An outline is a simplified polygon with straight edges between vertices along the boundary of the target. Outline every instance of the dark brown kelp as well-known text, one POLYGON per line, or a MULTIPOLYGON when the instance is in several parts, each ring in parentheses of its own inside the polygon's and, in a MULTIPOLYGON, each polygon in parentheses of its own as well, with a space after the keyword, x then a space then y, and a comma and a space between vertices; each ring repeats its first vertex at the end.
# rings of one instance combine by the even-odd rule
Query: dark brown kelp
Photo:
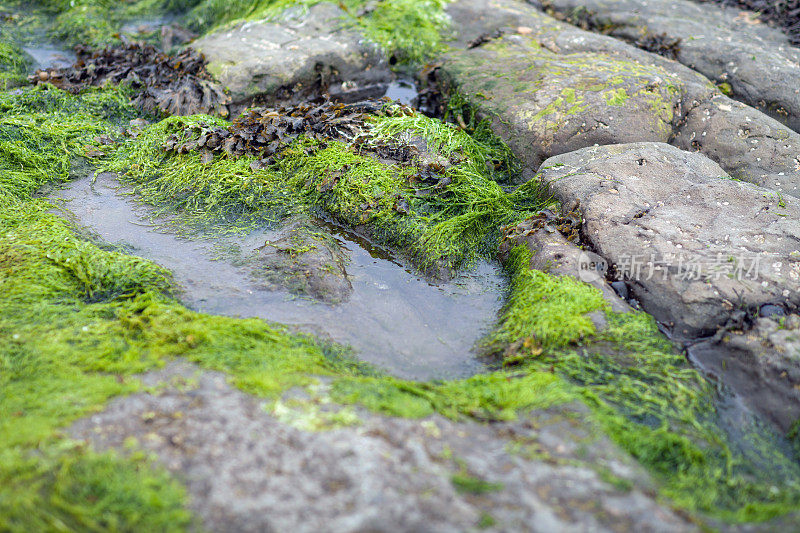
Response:
POLYGON ((99 86, 109 83, 115 84, 128 83, 139 92, 134 101, 136 105, 148 112, 163 112, 171 115, 212 114, 227 116, 230 99, 221 86, 215 82, 205 69, 206 61, 202 54, 189 48, 176 55, 166 55, 150 45, 126 44, 94 51, 82 46, 76 46, 77 62, 68 68, 52 68, 38 71, 29 79, 35 84, 50 83, 64 90, 76 93, 89 86, 99 86))
MULTIPOLYGON (((272 164, 289 144, 300 136, 321 142, 334 141, 348 142, 358 145, 360 135, 363 131, 368 115, 381 113, 388 102, 387 100, 369 100, 350 104, 338 103, 320 97, 294 106, 271 108, 256 108, 247 111, 226 128, 200 124, 191 125, 186 129, 167 138, 163 145, 165 150, 183 153, 194 150, 201 151, 204 161, 210 161, 216 153, 225 153, 232 156, 250 155, 260 158, 252 163, 253 169, 264 168, 272 164)), ((406 108, 394 105, 394 112, 405 112, 406 108)))

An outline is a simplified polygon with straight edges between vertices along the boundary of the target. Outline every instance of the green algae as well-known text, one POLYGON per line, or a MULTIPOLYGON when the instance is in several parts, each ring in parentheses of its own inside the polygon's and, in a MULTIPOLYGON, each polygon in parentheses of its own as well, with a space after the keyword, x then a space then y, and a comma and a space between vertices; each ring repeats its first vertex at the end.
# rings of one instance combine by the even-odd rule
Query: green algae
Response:
POLYGON ((124 459, 113 453, 100 454, 83 449, 80 445, 66 442, 60 445, 41 448, 35 457, 12 450, 0 450, 0 530, 12 532, 49 531, 175 531, 185 529, 190 523, 190 514, 184 509, 185 489, 140 453, 124 459))
MULTIPOLYGON (((442 35, 448 27, 450 22, 444 10, 447 0, 344 0, 336 3, 344 12, 341 24, 357 28, 370 40, 378 45, 387 56, 393 56, 396 62, 419 65, 431 58, 442 48, 442 35)), ((227 26, 242 20, 279 20, 289 13, 296 14, 324 0, 262 0, 254 2, 245 0, 205 0, 198 3, 185 15, 187 25, 194 30, 202 33, 223 26, 227 26)))
POLYGON ((459 472, 451 476, 451 482, 458 492, 462 493, 478 495, 503 490, 503 485, 499 483, 492 483, 464 472, 459 472))
POLYGON ((503 354, 506 364, 530 373, 555 372, 566 380, 565 387, 584 400, 592 409, 597 420, 611 438, 652 472, 660 480, 662 493, 680 507, 732 522, 764 521, 800 507, 800 466, 795 458, 781 452, 780 438, 771 429, 755 424, 749 431, 750 442, 743 444, 730 441, 717 414, 716 391, 659 332, 653 318, 641 312, 619 314, 609 311, 598 290, 568 278, 554 276, 529 270, 530 253, 524 246, 513 249, 507 265, 512 279, 511 294, 494 333, 489 336, 490 344, 511 347, 503 354), (608 325, 598 332, 584 314, 592 311, 603 311, 608 325), (539 332, 535 322, 526 324, 525 316, 540 319, 544 310, 556 316, 539 332))
POLYGON ((12 39, 8 32, 4 29, 0 27, 0 90, 5 90, 27 84, 27 80, 26 76, 33 62, 31 58, 12 39))
MULTIPOLYGON (((12 0, 8 5, 33 19, 26 26, 44 29, 49 36, 68 45, 85 44, 96 48, 121 42, 123 26, 128 23, 168 17, 200 34, 244 20, 279 20, 288 13, 296 14, 324 0, 136 0, 128 2, 109 2, 101 0, 40 0, 30 3, 12 0)), ((336 3, 344 12, 341 24, 357 28, 389 56, 393 55, 399 63, 422 64, 442 48, 442 35, 450 24, 444 10, 447 0, 378 0, 345 0, 336 3)), ((134 35, 138 39, 157 45, 160 35, 156 30, 148 33, 134 35)))
MULTIPOLYGON (((609 314, 598 292, 573 280, 530 271, 525 250, 515 250, 508 265, 513 290, 493 336, 498 349, 505 345, 509 368, 459 381, 419 383, 392 378, 351 360, 346 350, 262 321, 208 316, 188 311, 172 299, 169 274, 157 266, 86 239, 33 194, 44 184, 69 179, 94 137, 131 113, 120 93, 100 91, 73 97, 52 89, 34 89, 18 95, 0 94, 6 136, 0 143, 0 166, 16 173, 0 187, 0 382, 0 479, 35 478, 39 492, 15 500, 15 486, 0 484, 0 509, 26 499, 37 504, 14 516, 13 527, 37 526, 51 517, 75 527, 115 524, 158 528, 171 519, 178 528, 187 522, 181 488, 137 458, 101 456, 82 450, 63 452, 58 428, 101 407, 111 397, 140 389, 135 373, 158 367, 175 355, 228 374, 239 389, 276 401, 291 387, 318 387, 320 375, 332 379, 329 395, 334 402, 361 405, 378 413, 417 418, 439 413, 454 419, 511 420, 522 410, 541 409, 582 398, 609 436, 651 470, 662 484, 662 493, 683 508, 735 521, 764 520, 798 507, 797 464, 776 452, 768 436, 752 435, 774 469, 767 480, 751 458, 729 445, 714 416, 713 389, 658 332, 652 319, 641 313, 609 314), (89 499, 63 501, 75 481, 106 496, 97 506, 89 499), (593 311, 605 312, 609 327, 599 332, 585 315, 593 311), (35 448, 54 454, 51 461, 28 452, 35 448), (75 120, 62 129, 55 124, 70 115, 75 120), (117 476, 104 482, 111 467, 117 476), (131 509, 148 510, 133 517, 131 509)), ((167 155, 159 148, 164 136, 186 122, 213 118, 167 119, 118 147, 102 165, 125 170, 144 199, 197 223, 226 223, 239 228, 285 217, 288 212, 326 207, 332 215, 362 217, 359 201, 377 202, 369 221, 393 231, 392 222, 409 217, 382 199, 407 191, 402 168, 385 165, 338 142, 306 154, 307 141, 299 143, 279 167, 252 172, 249 159, 217 159, 205 166, 196 154, 167 155), (333 188, 319 187, 332 177, 337 180, 333 188)), ((438 155, 462 154, 466 158, 452 170, 458 189, 446 198, 411 203, 419 234, 448 221, 478 219, 477 235, 502 220, 523 216, 541 201, 533 185, 508 195, 493 179, 503 176, 486 164, 501 156, 450 127, 415 117, 379 122, 374 133, 382 143, 406 134, 421 135, 438 155)))
POLYGON ((511 278, 511 291, 501 315, 497 328, 485 341, 489 351, 496 351, 521 344, 533 354, 566 346, 596 334, 596 329, 588 313, 606 310, 608 305, 596 289, 570 276, 555 277, 541 271, 529 268, 530 254, 527 248, 515 247, 510 253, 505 265, 508 270, 514 273, 511 278))

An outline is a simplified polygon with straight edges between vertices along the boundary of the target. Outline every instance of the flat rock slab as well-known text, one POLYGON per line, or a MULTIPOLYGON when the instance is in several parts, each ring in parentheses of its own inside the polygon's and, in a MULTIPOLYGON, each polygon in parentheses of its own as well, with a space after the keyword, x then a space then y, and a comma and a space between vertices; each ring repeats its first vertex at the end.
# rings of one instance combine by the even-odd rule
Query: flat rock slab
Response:
POLYGON ((668 142, 685 149, 704 153, 735 177, 773 189, 782 194, 800 196, 800 135, 764 113, 722 95, 710 80, 682 64, 608 36, 584 31, 559 21, 523 3, 507 0, 491 0, 488 7, 477 0, 458 0, 447 7, 457 33, 451 44, 456 48, 443 58, 440 71, 448 90, 458 90, 476 109, 480 118, 490 118, 494 132, 507 141, 518 157, 535 168, 546 157, 598 144, 653 141, 668 142), (477 35, 484 35, 485 42, 475 45, 477 35))
POLYGON ((191 45, 202 52, 209 61, 208 70, 223 84, 229 88, 234 104, 240 106, 252 103, 272 103, 278 100, 301 99, 321 90, 329 90, 332 95, 339 95, 343 98, 361 99, 369 92, 378 92, 388 84, 391 74, 382 54, 376 45, 368 43, 359 32, 345 26, 346 13, 332 3, 320 3, 305 10, 300 7, 290 8, 275 20, 247 22, 203 36, 191 45))
POLYGON ((222 373, 204 372, 187 363, 178 362, 144 376, 143 381, 156 389, 113 401, 105 411, 72 425, 71 436, 89 441, 97 448, 122 448, 134 438, 143 449, 154 452, 164 465, 187 483, 192 507, 211 531, 463 531, 485 525, 489 530, 562 531, 695 531, 695 525, 654 500, 647 476, 604 437, 600 437, 583 422, 587 410, 578 404, 539 414, 536 420, 491 425, 457 423, 438 417, 417 420, 395 419, 360 412, 358 425, 315 432, 281 423, 277 408, 270 415, 262 402, 231 387, 222 373), (454 475, 469 476, 495 484, 481 493, 458 492, 452 480, 454 475), (632 483, 635 488, 625 491, 613 487, 586 465, 592 464, 632 483))
POLYGON ((800 201, 748 183, 730 179, 718 165, 701 154, 686 152, 662 143, 636 143, 627 145, 592 147, 549 159, 542 165, 541 178, 569 211, 578 204, 582 212, 584 238, 624 277, 642 306, 659 321, 672 325, 679 336, 693 336, 713 332, 739 310, 769 303, 780 303, 790 308, 800 305, 800 201))
POLYGON ((686 0, 546 0, 541 3, 571 20, 587 24, 607 34, 634 42, 647 43, 649 38, 659 37, 661 41, 680 41, 674 52, 675 59, 719 83, 729 83, 734 97, 768 114, 796 131, 800 131, 800 49, 791 46, 789 37, 780 31, 758 21, 755 14, 711 4, 702 4, 686 0))

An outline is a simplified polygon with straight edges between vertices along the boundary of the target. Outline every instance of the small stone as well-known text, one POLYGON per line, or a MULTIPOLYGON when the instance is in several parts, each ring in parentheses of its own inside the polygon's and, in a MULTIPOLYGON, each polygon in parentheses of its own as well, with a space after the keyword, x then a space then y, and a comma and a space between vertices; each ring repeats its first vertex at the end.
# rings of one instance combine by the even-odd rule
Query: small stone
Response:
POLYGON ((611 286, 620 298, 624 300, 629 300, 629 294, 627 286, 624 281, 615 281, 611 282, 611 286))
POLYGON ((781 306, 773 304, 765 304, 760 307, 759 313, 761 317, 781 317, 786 315, 785 311, 781 306))

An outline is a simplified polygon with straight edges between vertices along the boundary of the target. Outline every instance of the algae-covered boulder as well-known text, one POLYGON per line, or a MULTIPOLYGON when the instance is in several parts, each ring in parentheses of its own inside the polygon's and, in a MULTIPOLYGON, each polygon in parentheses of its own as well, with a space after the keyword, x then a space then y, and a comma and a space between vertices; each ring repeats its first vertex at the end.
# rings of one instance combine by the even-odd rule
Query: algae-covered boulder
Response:
POLYGON ((299 99, 322 90, 353 100, 363 97, 370 92, 381 92, 390 78, 389 68, 377 46, 367 43, 359 32, 347 26, 344 11, 331 3, 320 3, 305 10, 301 8, 292 8, 284 12, 278 19, 247 22, 206 35, 193 43, 209 60, 208 69, 219 81, 230 89, 234 104, 245 105, 255 100, 260 103, 290 98, 299 99))
POLYGON ((559 21, 527 5, 509 0, 491 0, 488 13, 477 0, 458 0, 447 7, 456 28, 467 28, 451 41, 458 48, 445 56, 441 69, 450 89, 456 88, 481 117, 491 118, 494 131, 508 142, 519 158, 536 165, 541 157, 598 144, 621 142, 663 141, 707 155, 734 177, 770 188, 783 194, 800 195, 800 135, 757 109, 739 103, 723 95, 709 79, 678 62, 604 35, 587 32, 559 21), (586 88, 599 89, 599 94, 584 95, 586 88), (568 103, 583 98, 585 107, 568 103), (622 71, 619 76, 610 75, 616 68, 622 71), (598 84, 585 84, 594 78, 598 84), (548 83, 537 82, 536 75, 548 83))
POLYGON ((634 42, 646 48, 660 51, 657 43, 667 41, 676 44, 670 48, 670 56, 718 83, 727 84, 733 96, 777 119, 796 131, 800 131, 800 50, 791 46, 789 37, 777 29, 759 22, 754 14, 715 5, 679 0, 546 0, 543 4, 576 23, 582 23, 605 33, 634 42))
POLYGON ((326 303, 337 304, 347 300, 353 290, 345 269, 347 257, 334 240, 329 236, 300 221, 295 221, 284 229, 280 238, 267 242, 257 250, 255 271, 257 276, 266 280, 269 284, 286 288, 295 294, 310 296, 326 303))
POLYGON ((669 145, 657 143, 637 143, 629 145, 594 147, 552 158, 543 164, 541 176, 564 206, 580 206, 584 217, 583 232, 585 238, 627 281, 644 308, 658 320, 671 325, 679 336, 710 333, 724 324, 739 310, 777 302, 800 306, 800 263, 792 259, 800 252, 800 201, 751 184, 730 179, 718 165, 700 154, 684 152, 669 145))
POLYGON ((475 48, 451 54, 445 58, 441 71, 448 84, 477 104, 482 114, 492 121, 493 130, 529 165, 538 166, 545 158, 596 144, 612 144, 644 140, 667 142, 672 130, 673 110, 680 101, 679 80, 657 66, 645 65, 599 53, 558 54, 542 46, 537 40, 526 35, 508 35, 475 48))

